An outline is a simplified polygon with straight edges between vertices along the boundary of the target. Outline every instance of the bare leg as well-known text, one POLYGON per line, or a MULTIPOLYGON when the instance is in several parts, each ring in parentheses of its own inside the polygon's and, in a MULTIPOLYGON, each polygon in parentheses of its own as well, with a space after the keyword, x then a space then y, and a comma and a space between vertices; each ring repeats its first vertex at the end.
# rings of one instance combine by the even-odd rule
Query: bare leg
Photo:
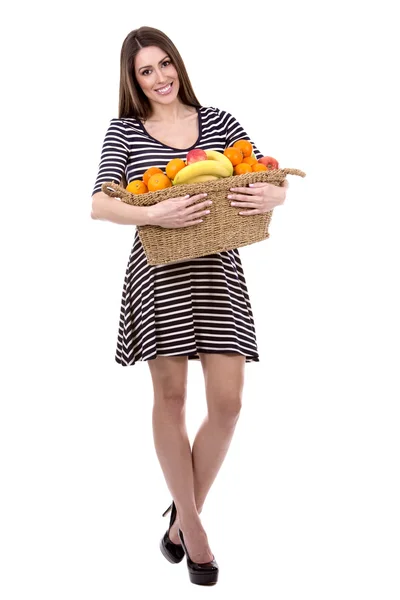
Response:
MULTIPOLYGON (((208 413, 197 433, 193 443, 192 452, 192 458, 194 477, 194 491, 198 513, 201 513, 205 499, 216 477, 225 458, 231 442, 240 412, 244 380, 245 357, 238 354, 211 354, 201 353, 201 357, 205 381, 208 413)), ((170 536, 171 541, 175 542, 179 525, 179 514, 177 520, 171 529, 170 536)))
MULTIPOLYGON (((179 516, 179 526, 184 533, 186 546, 193 561, 202 563, 212 560, 213 555, 209 547, 207 537, 196 508, 191 448, 187 433, 185 421, 185 407, 187 380, 187 357, 160 357, 148 362, 153 380, 154 394, 153 414, 152 418, 155 449, 168 487, 175 502, 179 516)), ((179 539, 170 539, 175 543, 179 543, 179 539)))

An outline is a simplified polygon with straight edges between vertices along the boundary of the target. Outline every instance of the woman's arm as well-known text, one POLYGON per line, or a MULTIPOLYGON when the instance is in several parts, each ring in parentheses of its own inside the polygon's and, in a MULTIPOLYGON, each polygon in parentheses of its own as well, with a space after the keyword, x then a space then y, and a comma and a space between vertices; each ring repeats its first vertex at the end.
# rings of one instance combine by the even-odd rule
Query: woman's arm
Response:
POLYGON ((119 224, 134 225, 142 226, 150 224, 149 222, 148 207, 140 207, 131 205, 116 198, 112 198, 103 192, 98 192, 92 195, 92 201, 91 218, 97 220, 104 220, 119 224))
POLYGON ((111 119, 110 124, 107 130, 103 143, 100 162, 97 176, 94 188, 92 192, 92 197, 91 218, 97 220, 105 220, 119 224, 134 225, 145 225, 149 224, 148 215, 148 207, 142 207, 134 206, 124 202, 117 198, 113 198, 109 196, 101 190, 103 183, 111 181, 116 183, 120 183, 124 174, 129 155, 129 145, 124 124, 120 119, 111 119))
POLYGON ((125 176, 126 168, 129 156, 129 144, 124 124, 121 119, 111 119, 110 123, 106 132, 103 143, 97 175, 94 187, 92 190, 92 197, 97 193, 102 191, 102 184, 111 181, 120 185, 125 176))

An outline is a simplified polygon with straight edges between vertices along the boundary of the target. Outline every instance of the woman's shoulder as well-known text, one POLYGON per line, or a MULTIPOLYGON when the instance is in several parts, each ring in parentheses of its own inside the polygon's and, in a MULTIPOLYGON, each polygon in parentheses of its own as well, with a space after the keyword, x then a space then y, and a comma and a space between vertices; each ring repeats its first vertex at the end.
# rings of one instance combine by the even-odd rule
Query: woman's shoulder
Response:
POLYGON ((202 106, 200 110, 205 114, 207 115, 214 116, 223 116, 230 113, 218 107, 208 106, 202 106))
POLYGON ((209 119, 212 121, 216 121, 221 122, 225 124, 234 118, 230 112, 224 109, 217 107, 207 106, 209 107, 202 107, 201 110, 204 117, 209 119))
POLYGON ((201 110, 204 116, 209 118, 214 121, 220 121, 225 124, 233 119, 234 119, 233 115, 228 111, 222 108, 215 106, 201 106, 201 110))
POLYGON ((137 118, 131 117, 123 117, 121 118, 110 118, 110 126, 115 127, 126 130, 129 129, 137 130, 139 132, 143 132, 141 127, 140 122, 137 118))
POLYGON ((143 134, 143 130, 138 119, 131 117, 112 117, 109 122, 108 130, 117 134, 121 135, 125 137, 130 135, 139 134, 143 134))

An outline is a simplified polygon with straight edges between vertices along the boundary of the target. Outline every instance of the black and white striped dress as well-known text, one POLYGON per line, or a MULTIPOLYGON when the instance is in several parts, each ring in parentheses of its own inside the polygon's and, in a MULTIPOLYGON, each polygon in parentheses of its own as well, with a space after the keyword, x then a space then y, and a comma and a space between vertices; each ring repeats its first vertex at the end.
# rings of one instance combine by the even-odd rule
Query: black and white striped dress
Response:
MULTIPOLYGON (((174 264, 160 265, 149 265, 137 229, 129 258, 123 285, 115 361, 123 366, 133 365, 138 361, 145 361, 161 356, 186 356, 190 359, 200 360, 198 352, 211 353, 238 353, 246 356, 246 362, 259 362, 256 335, 252 310, 239 252, 235 249, 174 264)), ((128 183, 135 179, 141 179, 148 167, 155 166, 163 170, 172 158, 185 158, 188 151, 193 147, 221 151, 240 139, 251 140, 236 119, 226 111, 210 107, 200 107, 198 111, 199 133, 198 139, 190 148, 178 149, 167 146, 149 135, 141 122, 134 118, 112 118, 105 134, 97 176, 92 194, 101 191, 102 183, 112 181, 119 184, 124 173, 128 183)), ((260 158, 262 154, 252 143, 256 157, 260 158)))

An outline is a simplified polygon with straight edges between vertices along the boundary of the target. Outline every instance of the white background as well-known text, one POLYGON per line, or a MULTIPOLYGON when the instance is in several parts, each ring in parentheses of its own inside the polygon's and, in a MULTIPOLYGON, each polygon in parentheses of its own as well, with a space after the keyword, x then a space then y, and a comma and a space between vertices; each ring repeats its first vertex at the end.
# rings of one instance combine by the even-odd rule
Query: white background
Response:
MULTIPOLYGON (((78 600, 144 597, 185 598, 204 593, 189 582, 185 563, 169 565, 157 547, 168 524, 161 516, 171 499, 154 451, 151 426, 152 386, 147 363, 124 368, 114 362, 122 284, 136 228, 90 220, 91 197, 105 131, 118 110, 120 48, 128 32, 144 24, 162 29, 175 42, 186 64, 195 92, 203 105, 220 107, 235 115, 263 153, 277 157, 281 166, 305 170, 306 179, 291 176, 286 203, 274 211, 268 240, 240 250, 255 317, 261 363, 247 363, 243 410, 228 454, 201 515, 220 569, 220 581, 209 593, 218 598, 249 596, 274 600, 399 599, 399 564, 399 266, 399 97, 395 92, 400 47, 392 2, 287 2, 215 3, 115 2, 106 4, 71 2, 67 5, 22 2, 3 18, 2 168, 2 343, 0 592, 2 599, 78 600)), ((205 412, 205 399, 201 363, 189 362, 187 425, 192 440, 205 412)))

